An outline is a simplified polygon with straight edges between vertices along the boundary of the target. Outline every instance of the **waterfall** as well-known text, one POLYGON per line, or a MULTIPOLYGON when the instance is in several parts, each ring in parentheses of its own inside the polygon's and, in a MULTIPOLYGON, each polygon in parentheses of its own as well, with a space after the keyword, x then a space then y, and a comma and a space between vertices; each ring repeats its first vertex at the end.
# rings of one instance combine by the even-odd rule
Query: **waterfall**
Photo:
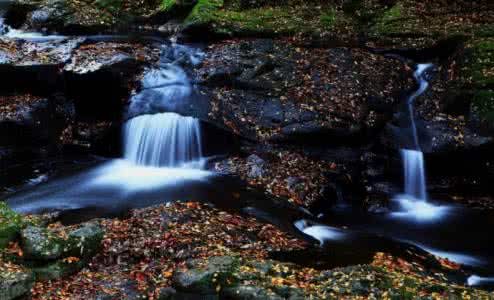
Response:
POLYGON ((401 149, 404 171, 404 190, 405 194, 416 199, 427 200, 424 160, 423 152, 420 150, 420 146, 414 116, 413 104, 415 99, 425 92, 429 85, 424 76, 424 72, 428 70, 433 64, 419 64, 414 74, 415 78, 420 87, 411 95, 407 101, 410 119, 410 123, 415 149, 412 150, 408 149, 401 149))
POLYGON ((125 159, 138 165, 158 167, 181 167, 187 164, 198 162, 199 167, 202 157, 200 125, 197 119, 190 117, 183 117, 174 113, 160 113, 153 115, 141 115, 130 120, 125 124, 124 133, 124 157, 125 159))
POLYGON ((200 60, 202 53, 195 49, 180 45, 163 45, 159 68, 150 68, 145 72, 141 87, 141 91, 132 97, 129 105, 128 116, 133 117, 124 125, 124 158, 128 161, 141 166, 162 167, 174 167, 203 168, 205 160, 202 156, 201 133, 199 120, 191 117, 184 117, 174 113, 167 113, 162 111, 175 111, 183 105, 190 105, 189 101, 193 93, 191 84, 183 65, 197 64, 200 60))
POLYGON ((427 200, 426 185, 424 165, 424 160, 423 153, 420 151, 403 149, 401 152, 403 161, 404 169, 404 191, 406 195, 409 195, 416 199, 427 200))
POLYGON ((429 83, 424 76, 424 72, 431 68, 433 64, 419 64, 415 72, 414 73, 414 77, 418 84, 419 84, 419 88, 410 96, 407 102, 408 103, 408 107, 412 132, 413 139, 415 147, 415 149, 420 149, 414 115, 413 105, 416 98, 423 94, 428 87, 429 83))
POLYGON ((393 216, 412 218, 418 220, 429 220, 437 218, 441 216, 447 211, 447 207, 440 206, 436 206, 427 202, 426 182, 424 156, 421 150, 416 126, 414 116, 413 104, 415 99, 425 92, 429 85, 425 76, 424 72, 431 68, 433 64, 419 64, 414 74, 415 78, 420 87, 408 98, 407 104, 410 121, 411 133, 413 141, 414 149, 401 149, 404 173, 404 194, 398 196, 394 199, 400 203, 402 211, 392 213, 393 216))

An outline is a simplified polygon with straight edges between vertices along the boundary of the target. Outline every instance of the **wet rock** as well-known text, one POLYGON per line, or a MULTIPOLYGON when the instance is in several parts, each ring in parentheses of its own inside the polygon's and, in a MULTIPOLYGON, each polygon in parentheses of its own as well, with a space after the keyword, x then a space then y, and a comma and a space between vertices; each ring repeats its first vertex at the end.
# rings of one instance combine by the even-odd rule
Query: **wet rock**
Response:
POLYGON ((56 103, 58 99, 51 99, 41 98, 30 95, 19 95, 21 96, 3 97, 0 98, 0 132, 3 138, 0 143, 7 146, 12 145, 34 145, 41 146, 55 144, 67 120, 72 117, 71 112, 66 110, 63 103, 56 103))
POLYGON ((23 160, 38 159, 58 152, 60 144, 60 137, 64 129, 73 117, 73 111, 69 101, 65 101, 65 98, 56 96, 47 98, 30 95, 15 95, 11 96, 0 96, 0 135, 3 137, 0 141, 0 147, 4 149, 5 157, 0 154, 0 160, 3 165, 7 166, 23 160))
POLYGON ((237 265, 239 260, 233 257, 223 256, 225 257, 212 257, 206 262, 202 260, 193 260, 188 262, 188 270, 175 270, 173 277, 173 282, 174 286, 177 290, 190 293, 209 294, 217 294, 217 286, 226 286, 228 281, 232 279, 232 273, 237 265))
POLYGON ((70 7, 67 3, 67 1, 61 0, 47 0, 41 5, 36 9, 29 14, 27 22, 29 27, 35 29, 42 30, 48 28, 60 28, 60 26, 68 25, 69 18, 72 12, 70 7))
POLYGON ((143 46, 124 43, 96 43, 83 46, 74 52, 71 63, 65 66, 63 71, 65 82, 65 90, 68 97, 74 100, 75 108, 78 115, 85 119, 101 121, 120 120, 123 113, 124 105, 130 94, 130 87, 140 72, 142 61, 137 58, 141 56, 153 60, 149 51, 153 51, 143 46))
MULTIPOLYGON (((443 115, 439 115, 430 120, 416 120, 419 145, 421 150, 425 153, 449 153, 459 151, 469 150, 490 144, 494 140, 491 136, 483 134, 466 124, 463 118, 454 118, 443 115)), ((399 122, 402 124, 389 123, 383 132, 381 138, 381 142, 386 146, 393 149, 412 149, 416 148, 413 141, 413 136, 409 124, 401 125, 407 122, 399 122)))
POLYGON ((22 248, 26 257, 30 259, 45 261, 57 259, 63 256, 65 245, 65 241, 48 230, 40 227, 29 226, 21 231, 22 248))
POLYGON ((171 300, 176 299, 173 297, 176 297, 177 293, 178 292, 174 289, 170 287, 166 288, 164 288, 160 289, 158 300, 171 300))
POLYGON ((83 39, 62 39, 49 40, 40 42, 31 42, 20 40, 0 39, 0 78, 3 82, 0 91, 6 93, 33 93, 43 95, 48 95, 53 93, 60 89, 59 84, 61 80, 60 68, 71 59, 72 53, 77 46, 81 43, 83 39))
POLYGON ((34 284, 34 277, 32 272, 24 270, 18 270, 14 271, 10 270, 4 270, 0 268, 0 299, 5 300, 11 300, 21 298, 29 295, 31 289, 34 284))
POLYGON ((367 209, 368 212, 375 214, 386 214, 390 212, 390 209, 386 206, 380 203, 372 203, 367 209))
POLYGON ((283 143, 345 144, 363 142, 368 131, 381 126, 382 121, 375 121, 376 117, 369 117, 372 111, 374 115, 386 116, 400 92, 412 84, 409 73, 403 64, 397 69, 397 61, 385 59, 366 52, 343 48, 310 50, 296 47, 287 43, 280 43, 270 40, 259 39, 248 41, 234 42, 212 45, 206 51, 205 63, 196 67, 193 80, 199 83, 200 90, 210 95, 212 99, 209 117, 212 122, 221 122, 233 131, 249 139, 268 140, 272 142, 283 143), (375 102, 386 108, 374 113, 375 102), (382 71, 386 76, 375 76, 382 71))
POLYGON ((249 170, 247 176, 250 178, 257 178, 262 177, 266 174, 265 167, 266 163, 263 159, 258 156, 254 154, 251 154, 247 159, 247 164, 250 169, 249 170))

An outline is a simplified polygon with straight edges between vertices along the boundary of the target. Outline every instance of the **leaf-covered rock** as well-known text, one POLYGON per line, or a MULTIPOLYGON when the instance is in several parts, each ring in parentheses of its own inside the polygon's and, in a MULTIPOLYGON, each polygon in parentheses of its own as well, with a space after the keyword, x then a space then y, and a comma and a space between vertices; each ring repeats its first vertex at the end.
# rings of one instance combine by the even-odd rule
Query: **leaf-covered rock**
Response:
POLYGON ((177 270, 174 274, 173 278, 174 284, 177 289, 182 291, 203 294, 214 294, 219 292, 222 286, 224 286, 233 280, 232 274, 239 263, 237 258, 225 256, 223 257, 212 257, 206 263, 202 260, 192 260, 188 262, 188 269, 184 270, 177 270))
POLYGON ((34 277, 32 272, 11 264, 5 264, 0 260, 0 300, 6 300, 17 299, 24 296, 28 295, 34 283, 34 277))
POLYGON ((32 226, 29 226, 21 231, 22 246, 25 256, 31 259, 45 261, 54 260, 62 257, 67 242, 52 232, 44 228, 32 226))

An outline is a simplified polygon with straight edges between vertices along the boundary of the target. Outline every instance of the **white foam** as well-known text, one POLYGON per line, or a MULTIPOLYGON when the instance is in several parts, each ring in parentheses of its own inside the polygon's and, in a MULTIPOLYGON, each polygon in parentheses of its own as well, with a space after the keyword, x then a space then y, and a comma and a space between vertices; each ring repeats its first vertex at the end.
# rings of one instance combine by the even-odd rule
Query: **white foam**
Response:
POLYGON ((9 28, 5 34, 4 33, 4 37, 10 38, 13 39, 21 39, 34 42, 39 41, 47 41, 62 40, 67 38, 66 36, 56 35, 44 35, 40 33, 36 32, 25 32, 20 30, 9 28))
POLYGON ((126 192, 134 192, 146 190, 152 190, 168 186, 172 186, 185 181, 204 181, 213 173, 199 169, 187 168, 171 168, 161 167, 143 166, 137 165, 125 160, 116 160, 97 169, 92 175, 92 179, 83 185, 87 188, 110 187, 118 187, 119 190, 126 192))
POLYGON ((407 242, 416 246, 438 257, 442 258, 447 259, 452 262, 465 265, 476 266, 480 266, 484 264, 482 260, 478 258, 473 256, 460 253, 452 252, 445 251, 436 249, 417 243, 410 241, 404 240, 404 242, 407 242))
POLYGON ((306 234, 318 240, 321 246, 327 241, 334 240, 332 241, 341 240, 345 238, 345 233, 341 229, 333 227, 321 225, 317 225, 309 226, 306 220, 299 220, 294 223, 295 227, 305 234, 306 234))
POLYGON ((467 280, 467 285, 472 286, 476 286, 485 284, 490 283, 494 283, 494 277, 482 277, 475 275, 471 275, 467 280))
POLYGON ((433 221, 438 219, 446 215, 451 208, 447 206, 441 206, 432 204, 424 200, 418 199, 406 194, 402 194, 395 197, 393 200, 399 203, 400 207, 400 211, 390 213, 392 217, 404 218, 409 220, 422 222, 433 221))

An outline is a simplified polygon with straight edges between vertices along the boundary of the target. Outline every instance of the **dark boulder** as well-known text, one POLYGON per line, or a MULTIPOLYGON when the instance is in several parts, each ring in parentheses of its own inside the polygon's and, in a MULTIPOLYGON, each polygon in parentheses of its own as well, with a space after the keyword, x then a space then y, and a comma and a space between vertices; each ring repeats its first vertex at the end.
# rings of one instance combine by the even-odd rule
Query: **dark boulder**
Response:
POLYGON ((410 73, 398 60, 389 59, 360 50, 343 48, 327 49, 307 49, 271 40, 251 40, 230 42, 211 46, 207 49, 204 63, 195 68, 194 79, 202 93, 210 95, 211 101, 210 119, 249 139, 266 140, 279 143, 330 144, 365 143, 369 133, 378 128, 388 119, 393 104, 402 91, 411 86, 410 73))

